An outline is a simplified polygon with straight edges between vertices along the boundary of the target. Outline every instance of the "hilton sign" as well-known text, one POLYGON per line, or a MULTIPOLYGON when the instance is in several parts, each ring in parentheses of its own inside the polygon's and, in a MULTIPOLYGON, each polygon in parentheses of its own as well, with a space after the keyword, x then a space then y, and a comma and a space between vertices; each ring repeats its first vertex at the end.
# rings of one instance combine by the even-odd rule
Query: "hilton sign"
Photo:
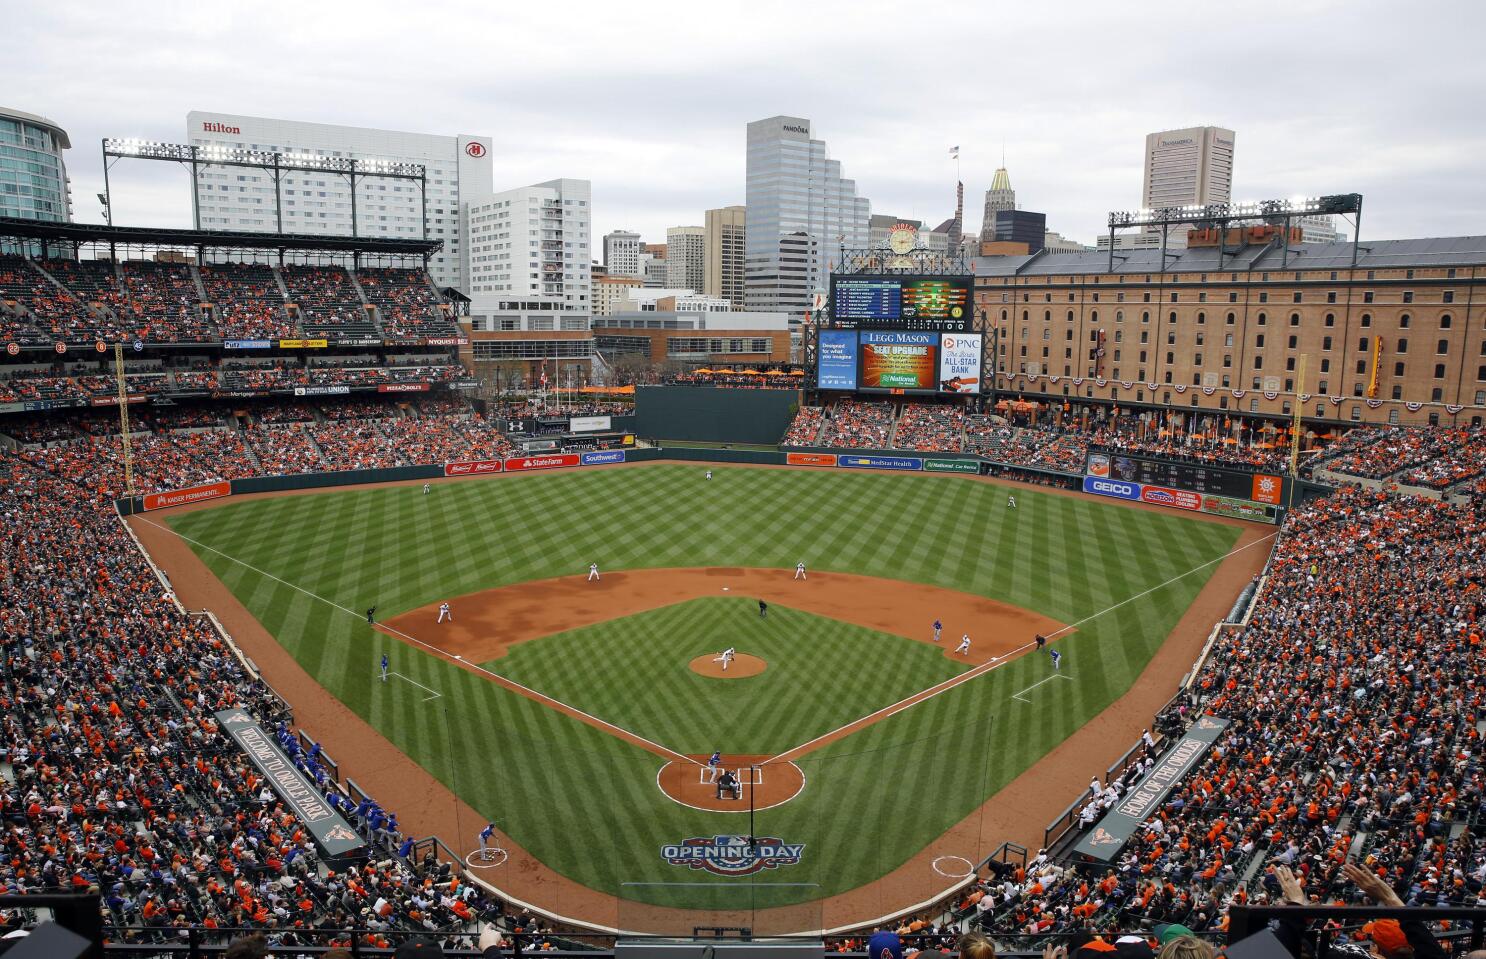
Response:
POLYGON ((239 136, 241 132, 239 127, 226 125, 218 122, 202 122, 202 128, 204 132, 233 134, 239 136))

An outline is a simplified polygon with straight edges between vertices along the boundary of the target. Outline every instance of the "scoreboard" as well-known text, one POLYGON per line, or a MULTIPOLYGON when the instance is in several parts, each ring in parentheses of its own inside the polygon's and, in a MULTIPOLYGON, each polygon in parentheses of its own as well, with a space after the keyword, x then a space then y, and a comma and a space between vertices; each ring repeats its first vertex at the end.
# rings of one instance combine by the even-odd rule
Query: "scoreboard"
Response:
POLYGON ((1218 468, 1199 463, 1184 462, 1127 455, 1114 451, 1090 451, 1086 464, 1086 475, 1139 484, 1143 487, 1155 487, 1245 500, 1279 503, 1283 477, 1270 474, 1258 474, 1218 468))
POLYGON ((831 327, 843 329, 890 329, 912 332, 971 332, 972 303, 972 277, 889 275, 846 275, 831 277, 831 327))

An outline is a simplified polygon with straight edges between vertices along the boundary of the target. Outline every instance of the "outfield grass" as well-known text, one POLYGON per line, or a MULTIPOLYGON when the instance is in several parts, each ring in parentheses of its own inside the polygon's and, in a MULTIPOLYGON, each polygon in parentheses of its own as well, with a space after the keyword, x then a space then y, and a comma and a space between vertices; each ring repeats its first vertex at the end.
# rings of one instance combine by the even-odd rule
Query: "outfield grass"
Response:
MULTIPOLYGON (((808 844, 804 862, 769 875, 776 881, 817 883, 821 896, 854 888, 899 865, 1126 691, 1217 566, 1171 581, 1233 548, 1238 528, 1022 489, 1017 510, 1006 509, 1006 489, 953 477, 714 467, 715 480, 702 481, 703 466, 666 465, 524 476, 441 485, 425 497, 416 486, 360 489, 226 505, 170 518, 171 524, 258 619, 323 685, 551 867, 591 887, 619 894, 622 882, 708 879, 661 862, 659 845, 739 829, 736 817, 684 809, 658 793, 656 757, 368 628, 360 612, 376 603, 380 618, 484 588, 583 572, 590 561, 611 569, 726 565, 835 570, 928 583, 999 599, 1068 623, 1084 621, 1063 645, 1068 681, 1042 685, 1026 704, 1010 696, 1048 675, 1045 657, 1026 657, 813 753, 803 761, 808 787, 796 801, 769 812, 757 831, 808 844), (413 688, 371 681, 383 651, 396 671, 445 694, 430 707, 413 688)), ((731 629, 733 599, 688 603, 518 646, 491 667, 611 721, 620 713, 671 747, 706 753, 723 734, 766 752, 795 745, 944 678, 958 668, 929 647, 772 606, 768 629, 750 636, 748 649, 769 648, 770 670, 714 701, 688 684, 682 652, 722 648, 704 634, 731 629), (807 622, 821 648, 795 643, 786 626, 807 622)))

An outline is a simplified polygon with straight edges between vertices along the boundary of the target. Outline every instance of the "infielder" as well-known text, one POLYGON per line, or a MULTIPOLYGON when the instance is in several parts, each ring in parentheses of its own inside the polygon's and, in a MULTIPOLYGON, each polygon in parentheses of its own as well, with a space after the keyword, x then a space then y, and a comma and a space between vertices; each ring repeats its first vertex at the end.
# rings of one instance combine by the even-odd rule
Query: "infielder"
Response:
POLYGON ((1052 663, 1056 671, 1060 671, 1062 655, 1060 651, 1055 649, 1050 652, 1052 663))
POLYGON ((1013 509, 1018 509, 1017 505, 1016 500, 1014 495, 1009 495, 1008 500, 1007 507, 1013 509))
POLYGON ((437 623, 441 623, 447 620, 452 622, 453 618, 449 602, 442 602, 439 607, 437 623))
POLYGON ((806 567, 803 561, 798 563, 795 569, 795 574, 794 579, 798 580, 807 579, 806 572, 806 567))
POLYGON ((722 668, 725 672, 730 662, 734 659, 736 655, 734 647, 728 647, 712 661, 722 663, 722 668))
POLYGON ((721 770, 722 756, 720 751, 715 751, 709 758, 707 764, 707 768, 709 775, 708 784, 715 784, 721 770))
POLYGON ((941 640, 942 624, 940 620, 936 619, 932 624, 933 632, 933 641, 938 644, 941 640))
POLYGON ((962 637, 955 651, 956 654, 964 654, 968 655, 971 645, 971 641, 967 632, 962 637))
POLYGON ((598 565, 597 563, 590 563, 587 581, 594 581, 600 579, 600 575, 598 565))
POLYGON ((381 677, 381 681, 385 683, 387 680, 389 668, 389 657, 384 653, 381 657, 380 663, 381 677))

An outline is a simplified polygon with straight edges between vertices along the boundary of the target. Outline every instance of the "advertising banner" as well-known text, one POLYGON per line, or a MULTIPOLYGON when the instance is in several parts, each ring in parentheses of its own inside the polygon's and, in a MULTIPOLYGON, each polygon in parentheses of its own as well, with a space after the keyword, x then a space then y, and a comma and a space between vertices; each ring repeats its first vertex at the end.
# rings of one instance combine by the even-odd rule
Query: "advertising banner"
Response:
POLYGON ((612 428, 612 418, 608 416, 589 416, 585 417, 572 417, 569 421, 569 430, 574 433, 581 432, 606 431, 612 428))
POLYGON ((293 393, 297 396, 340 395, 350 394, 350 387, 342 385, 327 386, 295 387, 293 393))
POLYGON ((455 337, 430 337, 424 338, 420 341, 422 345, 437 346, 461 346, 468 345, 470 341, 467 337, 459 336, 455 337))
POLYGON ((215 717, 223 732, 230 736, 265 778, 273 790, 305 825, 326 855, 340 857, 366 845, 361 838, 324 798, 315 786, 288 758, 271 735, 240 708, 216 711, 215 717))
POLYGON ((598 465, 625 462, 625 450, 619 449, 617 450, 591 451, 581 454, 581 465, 598 465))
POLYGON ((817 466, 835 466, 837 461, 837 455, 829 454, 798 452, 787 452, 786 457, 786 465, 817 466))
POLYGON ((1271 523, 1276 522, 1276 512, 1272 506, 1224 497, 1214 496, 1204 496, 1202 503, 1202 511, 1214 514, 1240 519, 1271 523))
POLYGON ((961 394, 978 394, 980 390, 980 371, 982 348, 982 333, 962 334, 945 334, 941 337, 939 369, 939 388, 942 392, 961 394))
POLYGON ((980 470, 980 464, 972 460, 959 460, 925 459, 922 468, 926 471, 953 472, 978 474, 980 470))
POLYGON ((1179 780, 1205 755, 1217 738, 1231 724, 1228 719, 1202 715, 1178 742, 1158 759, 1149 772, 1136 783, 1126 795, 1101 818, 1093 830, 1074 847, 1074 852, 1107 862, 1114 858, 1142 823, 1154 813, 1179 780))
POLYGON ((837 467, 895 470, 921 470, 923 459, 916 457, 862 456, 838 455, 837 460, 837 467))
POLYGON ((577 454, 565 454, 512 458, 504 460, 504 470, 508 472, 546 469, 551 468, 577 466, 581 464, 581 457, 577 454))
POLYGON ((222 345, 224 349, 270 349, 273 345, 273 341, 266 339, 241 339, 237 340, 224 340, 222 345))
POLYGON ((1130 500, 1140 500, 1142 487, 1138 484, 1120 480, 1106 479, 1095 476, 1085 476, 1083 482, 1083 492, 1130 500))
POLYGON ((380 393, 400 393, 427 392, 430 388, 428 383, 386 383, 378 385, 377 390, 380 393))
MULTIPOLYGON (((91 399, 90 405, 96 407, 117 406, 119 402, 118 396, 108 396, 106 397, 95 397, 91 399)), ((145 395, 127 395, 126 403, 130 405, 146 402, 147 398, 145 395)))
POLYGON ((857 386, 857 333, 847 330, 822 330, 819 335, 817 348, 818 354, 818 366, 817 379, 819 390, 855 390, 857 386))
POLYGON ((502 460, 477 460, 475 461, 461 461, 444 464, 444 476, 478 475, 502 472, 502 460))
POLYGON ((1145 502, 1159 505, 1188 510, 1201 510, 1202 497, 1195 493, 1188 491, 1155 486, 1144 486, 1141 491, 1140 499, 1145 502))
POLYGON ((1281 478, 1277 476, 1260 474, 1253 477, 1251 499, 1257 502, 1279 505, 1283 484, 1281 478))
POLYGON ((892 332, 862 331, 860 335, 861 361, 860 389, 886 391, 936 391, 938 333, 896 331, 892 332))
POLYGON ((165 492, 149 494, 144 497, 144 509, 148 511, 229 496, 231 492, 230 483, 224 481, 216 483, 165 492))

